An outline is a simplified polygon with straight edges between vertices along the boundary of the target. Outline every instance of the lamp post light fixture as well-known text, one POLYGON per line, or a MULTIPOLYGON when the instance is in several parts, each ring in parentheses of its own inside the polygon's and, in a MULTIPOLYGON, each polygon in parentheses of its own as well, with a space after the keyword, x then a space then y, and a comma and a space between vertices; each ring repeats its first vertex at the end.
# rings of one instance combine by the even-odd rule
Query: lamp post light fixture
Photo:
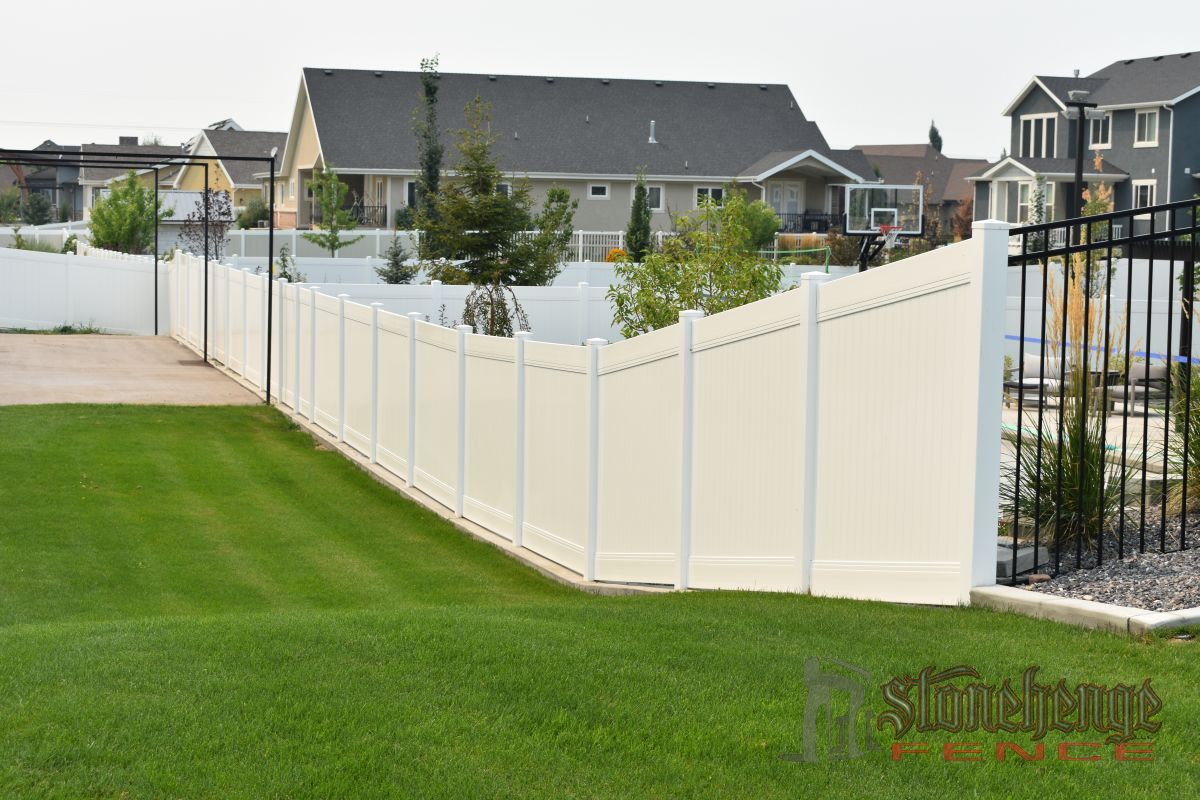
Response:
POLYGON ((1086 141, 1084 121, 1100 120, 1104 119, 1104 112, 1098 110, 1097 104, 1088 100, 1091 92, 1083 90, 1070 90, 1068 94, 1067 108, 1062 112, 1066 119, 1076 122, 1075 170, 1074 187, 1068 209, 1069 217, 1076 218, 1081 216, 1083 204, 1082 195, 1085 188, 1083 181, 1083 161, 1086 141))

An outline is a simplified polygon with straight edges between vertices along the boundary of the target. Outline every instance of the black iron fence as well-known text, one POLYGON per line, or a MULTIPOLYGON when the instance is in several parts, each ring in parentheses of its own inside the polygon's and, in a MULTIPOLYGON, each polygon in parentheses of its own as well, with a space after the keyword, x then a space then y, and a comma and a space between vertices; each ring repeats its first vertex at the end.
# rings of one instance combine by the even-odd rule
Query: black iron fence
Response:
POLYGON ((1012 548, 1011 563, 1000 571, 1016 583, 1032 573, 1059 574, 1146 552, 1169 552, 1194 546, 1200 510, 1200 369, 1193 353, 1199 199, 1013 229, 1008 294, 1020 297, 1007 311, 1003 485, 1001 493, 1001 544, 1012 548))
POLYGON ((838 227, 841 223, 840 215, 821 212, 808 211, 799 213, 778 213, 780 224, 779 233, 827 233, 831 227, 838 227))

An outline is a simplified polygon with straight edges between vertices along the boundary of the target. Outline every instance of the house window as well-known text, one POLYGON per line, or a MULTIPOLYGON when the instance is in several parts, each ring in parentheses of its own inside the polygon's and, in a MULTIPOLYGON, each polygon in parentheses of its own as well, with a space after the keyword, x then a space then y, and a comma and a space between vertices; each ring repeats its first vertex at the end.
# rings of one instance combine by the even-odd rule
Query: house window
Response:
POLYGON ((651 212, 662 212, 664 209, 664 188, 660 185, 648 185, 646 188, 648 205, 651 212))
MULTIPOLYGON (((1031 224, 1037 222, 1037 212, 1036 195, 1038 184, 1030 181, 1018 183, 1017 219, 1024 224, 1031 224)), ((1054 220, 1054 203, 1055 185, 1050 182, 1041 183, 1043 194, 1041 201, 1041 205, 1044 212, 1041 222, 1049 222, 1054 220)))
POLYGON ((723 188, 711 186, 700 186, 696 188, 696 207, 698 208, 706 201, 711 200, 715 205, 720 206, 723 202, 723 188))
POLYGON ((1156 180, 1135 180, 1132 185, 1133 191, 1133 208, 1145 208, 1155 205, 1156 193, 1156 180))
POLYGON ((512 192, 511 184, 507 183, 499 183, 497 186, 497 194, 506 197, 510 197, 512 192))
POLYGON ((415 208, 417 204, 417 182, 412 180, 406 181, 406 205, 411 208, 415 208))
POLYGON ((295 199, 295 178, 288 180, 288 195, 289 199, 295 199))
POLYGON ((1092 150, 1107 148, 1111 147, 1111 112, 1100 119, 1094 119, 1090 121, 1090 145, 1092 150))
POLYGON ((1137 111, 1134 147, 1147 147, 1158 146, 1158 109, 1137 111))
POLYGON ((589 199, 606 200, 609 198, 610 190, 609 184, 589 184, 587 196, 589 199))
POLYGON ((1034 158, 1056 158, 1056 131, 1057 115, 1053 114, 1021 116, 1019 151, 1021 157, 1034 158))

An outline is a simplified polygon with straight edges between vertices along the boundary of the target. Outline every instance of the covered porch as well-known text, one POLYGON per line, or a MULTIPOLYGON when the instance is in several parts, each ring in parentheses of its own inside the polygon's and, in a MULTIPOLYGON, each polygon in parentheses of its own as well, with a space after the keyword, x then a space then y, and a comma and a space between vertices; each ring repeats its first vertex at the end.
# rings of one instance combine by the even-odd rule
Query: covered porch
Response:
POLYGON ((749 197, 768 203, 781 220, 780 233, 810 233, 823 234, 840 224, 843 210, 843 187, 847 182, 859 183, 864 182, 862 178, 825 155, 813 150, 772 153, 749 167, 736 181, 749 188, 749 197))
MULTIPOLYGON (((359 227, 368 228, 388 228, 392 226, 389 212, 388 181, 386 176, 338 172, 338 179, 348 187, 341 207, 348 211, 359 227)), ((314 169, 299 170, 301 189, 301 200, 297 208, 297 228, 311 228, 322 224, 323 212, 312 192, 311 184, 314 169)))

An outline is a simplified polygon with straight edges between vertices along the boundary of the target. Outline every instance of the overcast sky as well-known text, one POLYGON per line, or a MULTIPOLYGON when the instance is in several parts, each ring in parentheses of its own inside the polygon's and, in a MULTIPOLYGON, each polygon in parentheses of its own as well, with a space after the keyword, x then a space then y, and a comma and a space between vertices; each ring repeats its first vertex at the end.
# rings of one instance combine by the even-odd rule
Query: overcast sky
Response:
POLYGON ((176 143, 210 122, 232 116, 247 129, 287 130, 302 66, 413 70, 425 55, 439 54, 442 71, 629 78, 786 83, 835 149, 860 143, 926 142, 929 119, 937 119, 947 155, 997 158, 1008 137, 1001 111, 1033 74, 1086 74, 1118 59, 1200 50, 1200 4, 1171 0, 1143 5, 1096 0, 1086 6, 1052 2, 813 2, 798 0, 577 3, 541 0, 425 2, 267 2, 215 0, 197 4, 90 0, 45 6, 27 1, 8 5, 2 15, 4 75, 0 80, 0 146, 31 147, 48 138, 60 143, 115 142, 118 135, 159 134, 165 143, 176 143))

